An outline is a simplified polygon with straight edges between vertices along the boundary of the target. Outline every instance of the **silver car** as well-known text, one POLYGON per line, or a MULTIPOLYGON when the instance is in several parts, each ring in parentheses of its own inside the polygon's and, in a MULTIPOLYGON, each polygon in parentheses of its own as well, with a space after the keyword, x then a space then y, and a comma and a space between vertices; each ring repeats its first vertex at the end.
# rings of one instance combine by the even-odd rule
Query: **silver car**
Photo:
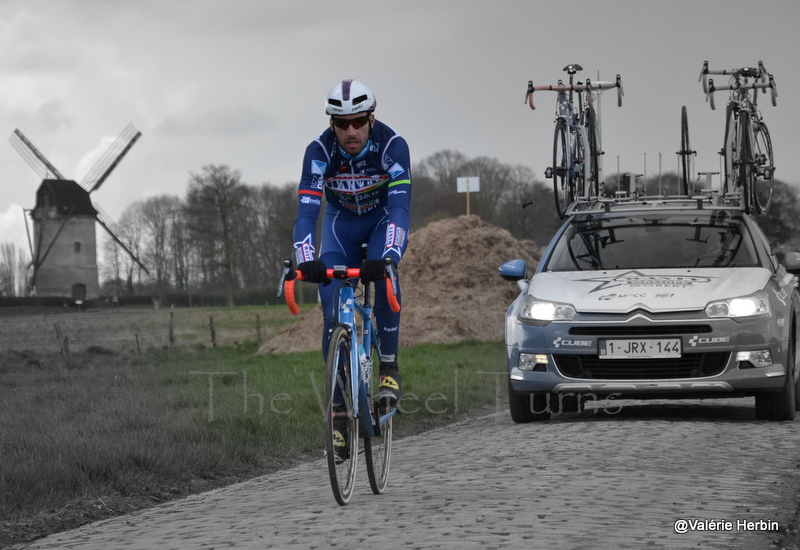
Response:
POLYGON ((551 241, 531 279, 527 279, 527 266, 523 260, 511 260, 499 268, 504 279, 517 281, 522 292, 509 307, 506 318, 509 406, 514 422, 546 420, 554 413, 579 410, 587 401, 638 398, 694 398, 755 396, 756 417, 769 420, 792 420, 800 406, 800 380, 797 357, 800 298, 796 291, 800 254, 788 253, 781 264, 756 220, 734 207, 715 205, 705 200, 658 200, 602 201, 572 213, 551 241))

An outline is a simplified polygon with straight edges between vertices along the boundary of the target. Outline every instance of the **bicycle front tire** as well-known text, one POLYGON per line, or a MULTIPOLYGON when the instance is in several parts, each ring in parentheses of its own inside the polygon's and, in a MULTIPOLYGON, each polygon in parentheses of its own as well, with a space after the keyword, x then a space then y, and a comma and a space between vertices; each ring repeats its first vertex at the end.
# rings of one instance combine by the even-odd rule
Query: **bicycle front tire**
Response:
POLYGON ((345 326, 336 326, 332 332, 326 360, 325 427, 325 437, 326 455, 330 481, 335 499, 341 505, 348 504, 352 496, 355 481, 358 458, 359 438, 358 421, 355 412, 358 402, 350 384, 352 336, 345 326))
POLYGON ((553 152, 553 162, 552 167, 556 210, 559 218, 564 218, 567 208, 574 200, 574 181, 572 177, 571 172, 569 153, 569 144, 566 131, 566 121, 562 118, 558 118, 555 124, 555 128, 553 152))

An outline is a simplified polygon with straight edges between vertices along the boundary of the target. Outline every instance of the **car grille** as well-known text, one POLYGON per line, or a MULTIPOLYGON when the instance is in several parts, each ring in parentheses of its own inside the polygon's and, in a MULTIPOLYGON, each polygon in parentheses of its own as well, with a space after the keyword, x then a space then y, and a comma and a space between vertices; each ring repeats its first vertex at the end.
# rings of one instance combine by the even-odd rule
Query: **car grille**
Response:
POLYGON ((649 324, 645 325, 631 326, 610 325, 588 326, 574 326, 569 328, 569 335, 596 336, 637 336, 660 335, 666 336, 684 334, 704 334, 712 332, 712 326, 700 324, 662 325, 656 324, 649 324))
POLYGON ((599 359, 599 355, 569 355, 557 354, 553 356, 559 372, 566 377, 580 379, 623 380, 673 379, 696 378, 712 376, 722 373, 731 355, 727 351, 718 353, 707 353, 685 354, 679 358, 647 359, 632 360, 628 359, 599 359))

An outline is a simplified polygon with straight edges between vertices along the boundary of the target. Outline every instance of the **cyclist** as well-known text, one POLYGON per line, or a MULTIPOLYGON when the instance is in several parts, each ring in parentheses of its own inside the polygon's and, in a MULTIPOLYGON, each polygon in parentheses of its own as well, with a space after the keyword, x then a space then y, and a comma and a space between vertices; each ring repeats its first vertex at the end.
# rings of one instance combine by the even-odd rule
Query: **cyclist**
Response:
MULTIPOLYGON (((337 309, 338 285, 325 277, 325 269, 338 265, 361 266, 361 281, 365 283, 385 279, 385 258, 389 257, 396 267, 406 249, 411 189, 410 156, 406 141, 387 125, 375 119, 376 98, 365 84, 356 80, 345 80, 333 86, 326 99, 325 111, 330 117, 328 128, 308 145, 304 158, 298 196, 298 209, 293 233, 297 270, 301 271, 305 280, 318 283, 324 321, 322 340, 323 356, 327 353, 330 325, 337 309), (316 260, 316 225, 324 196, 326 203, 322 220, 319 256, 316 260), (367 244, 366 260, 362 263, 361 246, 367 244)), ((388 304, 385 285, 376 283, 374 310, 377 331, 381 347, 379 401, 397 402, 403 394, 397 359, 400 314, 392 312, 388 304)), ((400 303, 399 281, 396 297, 400 303)))

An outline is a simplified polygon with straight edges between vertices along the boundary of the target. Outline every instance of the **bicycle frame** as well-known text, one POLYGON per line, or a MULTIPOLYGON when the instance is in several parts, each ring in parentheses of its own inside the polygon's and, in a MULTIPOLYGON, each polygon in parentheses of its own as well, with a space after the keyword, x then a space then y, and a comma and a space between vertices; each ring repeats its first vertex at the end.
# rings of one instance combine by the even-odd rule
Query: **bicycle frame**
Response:
MULTIPOLYGON (((341 284, 338 313, 338 322, 350 328, 355 345, 351 346, 350 353, 351 354, 349 380, 352 390, 352 395, 358 395, 358 407, 354 411, 356 418, 362 417, 368 421, 363 423, 366 435, 371 438, 379 434, 380 427, 392 416, 397 413, 397 409, 393 408, 388 412, 381 415, 376 419, 371 406, 370 398, 371 394, 370 389, 372 370, 372 364, 371 353, 374 348, 380 357, 380 346, 372 319, 372 307, 370 302, 369 289, 365 289, 364 301, 359 300, 355 294, 355 288, 350 279, 341 284), (359 320, 361 327, 359 331, 359 320)), ((334 267, 334 272, 347 268, 334 267)))

